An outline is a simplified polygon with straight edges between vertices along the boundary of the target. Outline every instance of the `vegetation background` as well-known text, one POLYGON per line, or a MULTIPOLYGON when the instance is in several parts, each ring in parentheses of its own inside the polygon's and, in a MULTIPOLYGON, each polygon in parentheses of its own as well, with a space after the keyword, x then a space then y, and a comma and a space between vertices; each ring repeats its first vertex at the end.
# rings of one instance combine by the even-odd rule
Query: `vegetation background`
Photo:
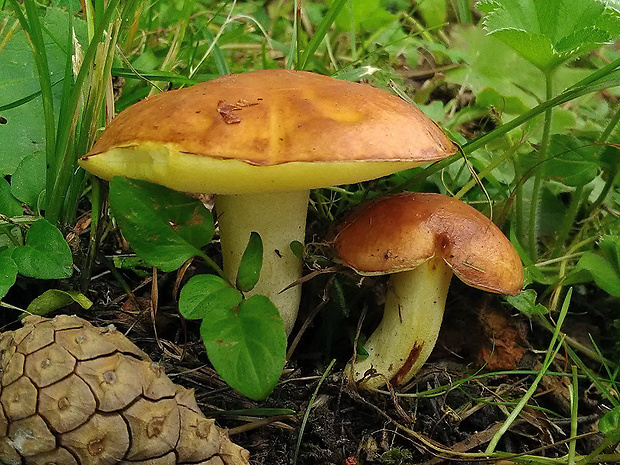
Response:
MULTIPOLYGON (((426 0, 226 1, 192 0, 139 1, 5 0, 0 2, 0 267, 0 291, 4 325, 15 325, 21 313, 79 312, 93 321, 116 323, 185 384, 196 388, 203 407, 232 429, 235 439, 252 451, 254 463, 378 463, 382 464, 435 463, 447 459, 474 462, 491 458, 512 463, 593 463, 619 461, 620 415, 617 380, 620 357, 620 144, 619 70, 620 7, 616 0, 484 0, 476 4, 466 0, 426 0), (108 217, 106 184, 89 177, 75 165, 115 113, 151 94, 196 83, 229 73, 276 68, 303 69, 382 87, 419 106, 462 146, 462 152, 447 160, 368 183, 313 192, 304 257, 309 275, 300 319, 289 344, 287 369, 269 399, 254 402, 230 389, 207 364, 197 325, 185 323, 176 311, 177 293, 184 274, 150 267, 166 259, 158 246, 137 257, 120 234, 116 223, 124 215, 121 207, 108 217), (445 324, 433 359, 410 386, 398 392, 359 393, 343 382, 342 369, 351 355, 360 316, 365 315, 361 335, 369 334, 381 315, 381 280, 363 280, 334 269, 324 238, 334 223, 365 198, 406 190, 439 192, 460 198, 495 219, 516 246, 526 267, 527 289, 517 298, 499 299, 453 284, 445 324)), ((216 241, 191 245, 199 258, 182 269, 190 274, 209 271, 219 260, 216 241)), ((258 380, 226 380, 242 391, 258 380)), ((156 217, 165 226, 167 211, 156 217)))

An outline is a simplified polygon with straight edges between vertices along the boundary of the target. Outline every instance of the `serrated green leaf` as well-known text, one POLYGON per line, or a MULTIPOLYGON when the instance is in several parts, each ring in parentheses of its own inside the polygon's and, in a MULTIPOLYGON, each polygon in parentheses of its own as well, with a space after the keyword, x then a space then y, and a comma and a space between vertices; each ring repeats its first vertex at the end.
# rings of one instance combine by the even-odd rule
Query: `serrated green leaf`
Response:
POLYGON ((209 318, 202 321, 201 333, 210 361, 221 376, 229 385, 247 397, 254 399, 263 399, 269 395, 277 383, 285 363, 286 337, 283 323, 276 308, 270 300, 263 296, 255 295, 244 301, 233 311, 222 308, 214 309, 209 318))
POLYGON ((183 288, 180 294, 179 303, 179 310, 182 316, 187 319, 210 319, 212 314, 218 312, 221 308, 228 311, 236 308, 242 302, 242 295, 238 290, 232 287, 224 280, 218 276, 205 274, 195 276, 190 279, 183 288))
POLYGON ((11 256, 12 250, 5 250, 0 253, 0 299, 2 299, 8 292, 11 287, 15 284, 18 272, 18 268, 11 256))
POLYGON ((114 177, 110 183, 110 208, 119 225, 124 236, 138 256, 164 271, 171 271, 178 268, 188 259, 201 253, 200 248, 209 243, 213 237, 214 228, 212 215, 200 201, 176 191, 143 181, 114 177))
POLYGON ((613 442, 620 442, 620 406, 617 406, 608 412, 600 418, 598 425, 599 431, 605 435, 607 439, 613 442))
POLYGON ((477 7, 485 13, 483 24, 488 33, 499 38, 540 69, 547 72, 578 53, 584 53, 614 39, 620 30, 620 26, 612 20, 618 15, 615 10, 606 6, 605 2, 597 0, 493 0, 478 2, 477 7))
POLYGON ((506 296, 505 298, 508 303, 523 313, 530 315, 544 315, 548 313, 548 309, 542 305, 536 303, 537 293, 531 289, 526 289, 516 296, 506 296))
POLYGON ((237 288, 243 292, 247 292, 253 289, 257 283, 260 277, 260 272, 262 267, 263 255, 263 244, 260 235, 256 232, 251 232, 248 243, 239 264, 236 282, 237 288))
POLYGON ((79 304, 83 309, 88 309, 92 306, 92 302, 84 295, 76 291, 64 291, 56 289, 50 289, 34 299, 27 307, 27 312, 38 315, 45 315, 75 302, 79 304))
POLYGON ((22 215, 23 211, 22 205, 20 201, 14 197, 11 191, 11 187, 7 181, 2 177, 0 177, 0 213, 8 217, 13 217, 22 215))
POLYGON ((571 135, 552 135, 549 151, 548 159, 545 163, 545 171, 549 179, 557 180, 565 185, 573 187, 584 185, 589 183, 597 176, 599 168, 596 158, 597 148, 589 141, 572 136, 571 135))
POLYGON ((11 179, 11 188, 14 196, 31 207, 36 210, 45 208, 42 197, 42 194, 46 187, 46 158, 44 152, 36 152, 23 158, 16 169, 11 179))
POLYGON ((24 246, 15 247, 12 251, 12 257, 18 267, 19 273, 25 276, 40 279, 57 279, 70 277, 73 271, 71 251, 61 232, 47 220, 41 219, 31 225, 26 235, 24 246))

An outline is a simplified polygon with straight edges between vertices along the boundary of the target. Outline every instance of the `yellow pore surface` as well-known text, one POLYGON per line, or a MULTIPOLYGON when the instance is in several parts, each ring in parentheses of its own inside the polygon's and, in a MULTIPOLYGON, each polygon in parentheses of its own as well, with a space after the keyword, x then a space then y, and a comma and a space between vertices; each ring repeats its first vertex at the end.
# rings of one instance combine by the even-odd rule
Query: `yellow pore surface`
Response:
POLYGON ((187 192, 236 193, 283 191, 314 188, 368 180, 414 166, 441 159, 454 153, 455 147, 436 125, 416 108, 393 95, 373 87, 300 71, 268 70, 227 76, 180 90, 159 94, 133 105, 118 115, 104 132, 94 147, 80 162, 85 169, 103 178, 121 175, 143 179, 187 192))

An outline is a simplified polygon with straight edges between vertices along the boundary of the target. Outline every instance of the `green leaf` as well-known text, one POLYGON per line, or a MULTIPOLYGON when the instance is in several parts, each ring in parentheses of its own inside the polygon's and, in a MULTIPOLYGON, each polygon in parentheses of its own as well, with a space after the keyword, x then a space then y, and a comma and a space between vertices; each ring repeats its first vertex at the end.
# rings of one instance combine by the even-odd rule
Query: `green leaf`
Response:
POLYGON ((201 253, 200 248, 209 243, 213 237, 214 228, 212 215, 200 201, 173 190, 143 181, 114 177, 110 183, 110 207, 126 239, 138 256, 164 271, 171 271, 178 268, 188 259, 201 253))
POLYGON ((11 178, 11 188, 14 196, 31 207, 36 210, 44 209, 44 205, 39 205, 42 198, 42 194, 46 187, 46 158, 44 152, 36 152, 23 158, 11 178))
POLYGON ((2 177, 0 177, 0 213, 8 217, 13 217, 22 215, 23 211, 21 202, 14 197, 11 191, 11 187, 7 181, 2 177))
POLYGON ((417 0, 418 10, 425 23, 428 28, 436 28, 447 22, 447 7, 446 0, 417 0))
MULTIPOLYGON (((342 30, 349 31, 352 29, 359 30, 377 30, 398 19, 397 17, 386 9, 384 4, 388 3, 383 0, 356 0, 347 4, 340 12, 336 20, 337 27, 342 30)), ((330 7, 336 0, 329 0, 330 7)))
POLYGON ((41 219, 31 225, 26 235, 25 245, 13 248, 12 257, 19 269, 19 273, 25 276, 40 279, 57 279, 70 277, 72 273, 72 258, 71 251, 61 232, 47 220, 41 219))
POLYGON ((536 302, 537 295, 535 291, 531 289, 526 289, 516 296, 506 296, 505 298, 507 302, 521 312, 530 315, 544 315, 548 313, 548 309, 543 305, 536 302))
POLYGON ((210 314, 209 319, 204 319, 201 328, 201 333, 210 361, 221 376, 229 385, 247 397, 254 399, 262 399, 268 396, 277 383, 285 362, 286 338, 283 323, 276 308, 268 298, 256 294, 240 304, 235 311, 219 308, 210 314))
POLYGON ((597 0, 483 0, 475 6, 486 14, 482 23, 489 34, 496 36, 541 70, 548 72, 575 55, 592 50, 616 38, 620 30, 620 14, 613 8, 606 6, 605 2, 597 0))
POLYGON ((291 242, 289 247, 294 255, 301 260, 304 258, 304 245, 299 241, 296 240, 291 242))
POLYGON ((620 441, 620 406, 617 406, 608 412, 600 418, 598 425, 599 431, 604 434, 609 441, 616 443, 620 441))
MULTIPOLYGON (((45 150, 45 127, 41 97, 37 95, 35 99, 26 101, 21 105, 2 111, 2 116, 6 118, 7 123, 0 126, 0 174, 13 174, 21 160, 32 153, 45 150)), ((34 94, 40 90, 39 80, 30 45, 23 31, 19 26, 13 35, 8 36, 0 31, 0 67, 0 108, 34 94)), ((42 16, 43 35, 52 84, 60 83, 63 77, 66 58, 65 45, 67 41, 69 13, 62 9, 50 7, 40 9, 42 16)), ((87 43, 85 22, 77 17, 72 20, 76 34, 82 44, 87 43)), ((4 29, 5 33, 10 30, 15 18, 0 11, 0 23, 6 19, 7 25, 4 29)), ((61 86, 57 84, 54 88, 54 108, 60 108, 61 86)))
POLYGON ((238 270, 236 282, 237 288, 243 292, 247 292, 253 289, 257 283, 259 279, 262 266, 263 256, 263 244, 260 235, 256 232, 251 232, 248 244, 241 258, 238 270))
POLYGON ((18 272, 18 268, 14 260, 12 259, 11 254, 12 250, 8 249, 0 253, 0 299, 2 299, 8 292, 11 287, 15 284, 18 272))
POLYGON ((603 254, 603 256, 594 252, 585 252, 580 259, 576 266, 575 271, 585 270, 591 274, 597 286, 613 296, 620 297, 620 236, 612 235, 603 238, 599 243, 599 247, 603 254))
POLYGON ((236 308, 242 302, 242 295, 238 290, 229 285, 226 281, 219 277, 214 275, 205 274, 195 276, 190 279, 183 288, 180 294, 179 303, 179 310, 182 316, 187 319, 210 319, 213 313, 217 313, 221 309, 229 311, 236 308))
POLYGON ((545 164, 545 171, 549 179, 554 179, 559 181, 565 185, 573 187, 584 185, 590 182, 597 176, 599 168, 596 158, 596 154, 599 149, 589 141, 572 136, 555 134, 552 137, 549 149, 549 157, 545 164))
POLYGON ((85 309, 89 309, 93 304, 86 296, 76 291, 64 291, 56 289, 50 289, 34 299, 27 307, 27 311, 33 314, 41 315, 45 315, 75 302, 85 309))

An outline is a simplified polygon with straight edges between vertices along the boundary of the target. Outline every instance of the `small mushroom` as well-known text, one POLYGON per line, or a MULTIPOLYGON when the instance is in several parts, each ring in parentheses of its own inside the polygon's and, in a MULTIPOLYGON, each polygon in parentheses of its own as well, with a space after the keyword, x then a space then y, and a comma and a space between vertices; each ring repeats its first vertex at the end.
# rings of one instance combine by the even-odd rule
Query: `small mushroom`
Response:
POLYGON ((334 247, 342 261, 361 275, 390 275, 383 318, 364 346, 369 356, 362 360, 359 356, 351 362, 353 379, 363 387, 376 388, 388 382, 399 386, 410 380, 428 358, 435 344, 440 328, 450 281, 453 274, 469 285, 486 291, 516 296, 522 288, 524 278, 522 264, 514 247, 491 220, 462 201, 438 194, 408 192, 384 197, 362 206, 347 218, 334 239, 334 247))
POLYGON ((105 130, 91 151, 79 160, 83 168, 105 179, 118 175, 150 181, 184 192, 215 194, 225 273, 234 283, 240 261, 251 232, 258 232, 263 240, 263 266, 259 282, 251 292, 268 296, 280 311, 286 330, 290 333, 296 318, 301 294, 300 285, 285 289, 302 277, 301 260, 289 249, 292 241, 304 242, 305 224, 310 189, 364 181, 440 159, 455 153, 456 148, 434 123, 413 106, 393 95, 370 86, 300 71, 266 70, 226 76, 187 88, 156 95, 134 105, 119 114, 105 130))

